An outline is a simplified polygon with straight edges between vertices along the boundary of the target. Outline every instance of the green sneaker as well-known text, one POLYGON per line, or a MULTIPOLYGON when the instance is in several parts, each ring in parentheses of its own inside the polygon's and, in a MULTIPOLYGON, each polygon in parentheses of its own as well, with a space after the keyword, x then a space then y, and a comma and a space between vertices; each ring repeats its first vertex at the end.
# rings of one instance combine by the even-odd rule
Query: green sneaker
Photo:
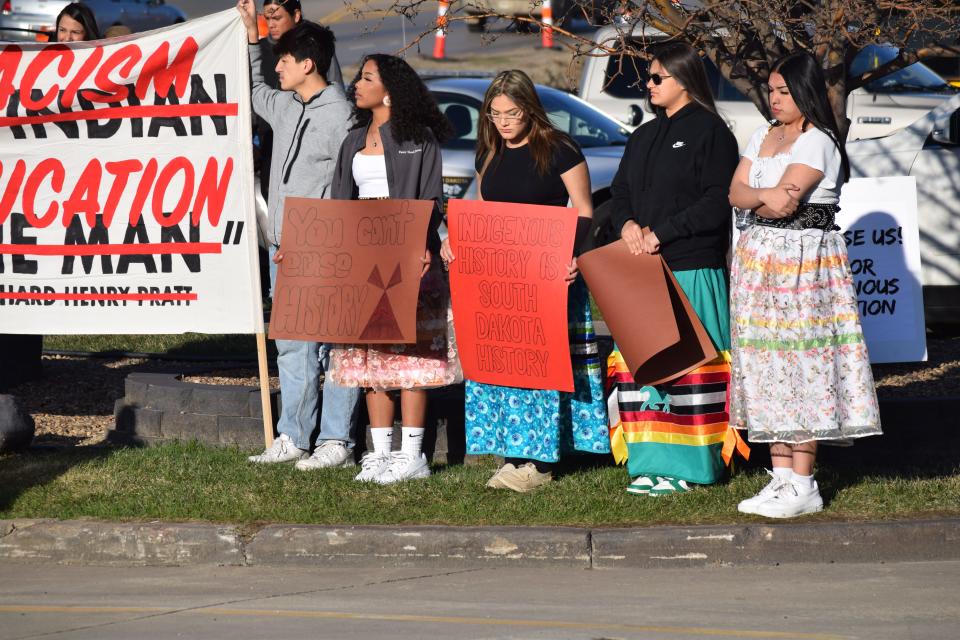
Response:
POLYGON ((689 492, 693 488, 685 481, 667 477, 661 477, 659 483, 649 490, 649 495, 654 497, 689 492))
POLYGON ((663 478, 657 478, 655 481, 653 478, 646 476, 637 476, 626 489, 627 492, 632 494, 645 495, 650 493, 650 490, 663 478))

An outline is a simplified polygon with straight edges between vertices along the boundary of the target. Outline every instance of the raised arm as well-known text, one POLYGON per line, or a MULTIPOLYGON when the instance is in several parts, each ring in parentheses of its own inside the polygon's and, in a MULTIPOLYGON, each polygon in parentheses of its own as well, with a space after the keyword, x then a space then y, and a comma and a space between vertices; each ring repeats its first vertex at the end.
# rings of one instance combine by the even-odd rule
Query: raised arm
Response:
POLYGON ((284 92, 271 88, 265 83, 261 68, 261 62, 262 58, 260 50, 259 34, 256 21, 256 10, 253 0, 238 0, 237 9, 240 14, 247 32, 247 37, 251 79, 251 94, 253 111, 264 120, 273 127, 275 123, 275 116, 278 101, 284 92))

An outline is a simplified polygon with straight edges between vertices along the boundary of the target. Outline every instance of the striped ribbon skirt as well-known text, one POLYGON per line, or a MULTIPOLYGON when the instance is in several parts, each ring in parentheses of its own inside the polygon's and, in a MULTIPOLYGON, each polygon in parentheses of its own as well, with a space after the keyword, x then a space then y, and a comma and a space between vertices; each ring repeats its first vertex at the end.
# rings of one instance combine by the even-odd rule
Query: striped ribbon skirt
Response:
POLYGON ((616 407, 619 411, 619 426, 610 433, 614 453, 626 456, 630 476, 667 476, 700 484, 712 484, 722 476, 726 462, 738 446, 742 454, 748 451, 728 425, 728 386, 730 381, 729 332, 726 279, 724 271, 717 269, 679 271, 674 274, 719 352, 718 357, 683 376, 663 384, 652 386, 636 384, 618 350, 614 350, 608 362, 608 375, 616 390, 616 407))

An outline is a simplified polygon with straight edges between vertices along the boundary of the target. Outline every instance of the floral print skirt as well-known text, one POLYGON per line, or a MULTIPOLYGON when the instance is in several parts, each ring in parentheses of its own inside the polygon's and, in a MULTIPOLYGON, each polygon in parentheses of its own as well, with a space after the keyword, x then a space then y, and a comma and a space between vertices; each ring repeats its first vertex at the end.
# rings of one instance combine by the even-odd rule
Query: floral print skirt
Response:
POLYGON ((343 386, 368 388, 376 390, 421 389, 440 387, 456 383, 463 379, 456 346, 448 280, 438 258, 434 257, 430 270, 422 277, 417 307, 417 342, 412 344, 338 345, 331 350, 330 358, 331 368, 330 375, 333 381, 343 386))
POLYGON ((747 431, 750 442, 779 442, 795 444, 817 440, 839 440, 881 434, 881 428, 874 382, 856 304, 856 297, 843 236, 837 233, 812 229, 791 230, 753 225, 743 231, 736 246, 731 273, 731 329, 732 347, 731 424, 747 431))
POLYGON ((465 401, 466 452, 473 455, 486 454, 551 462, 558 462, 561 452, 577 451, 602 454, 610 451, 601 367, 591 316, 588 293, 582 279, 578 278, 570 287, 568 299, 568 322, 574 379, 574 393, 545 390, 534 390, 485 384, 471 381, 466 382, 465 401))

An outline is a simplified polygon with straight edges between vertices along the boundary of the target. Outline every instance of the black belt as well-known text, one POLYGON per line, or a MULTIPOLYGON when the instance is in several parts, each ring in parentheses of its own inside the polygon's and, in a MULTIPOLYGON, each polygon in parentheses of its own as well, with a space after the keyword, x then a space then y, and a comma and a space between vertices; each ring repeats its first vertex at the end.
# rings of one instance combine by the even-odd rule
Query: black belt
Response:
POLYGON ((793 215, 787 217, 772 219, 751 214, 749 222, 756 225, 794 230, 815 229, 826 231, 836 231, 840 229, 835 223, 836 214, 840 209, 838 205, 832 204, 803 203, 793 215))

